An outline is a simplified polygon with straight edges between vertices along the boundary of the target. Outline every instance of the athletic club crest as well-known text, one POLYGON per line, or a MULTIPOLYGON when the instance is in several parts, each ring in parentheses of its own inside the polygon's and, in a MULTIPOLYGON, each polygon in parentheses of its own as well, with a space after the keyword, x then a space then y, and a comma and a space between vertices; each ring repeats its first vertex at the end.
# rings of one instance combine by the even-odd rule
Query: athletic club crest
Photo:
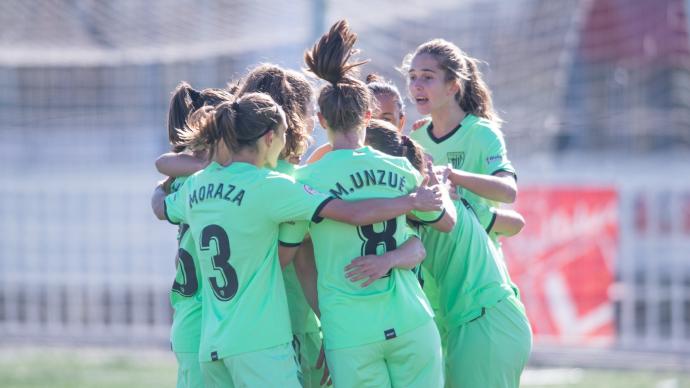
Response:
POLYGON ((448 152, 447 155, 448 162, 452 164, 453 168, 458 169, 462 167, 464 160, 465 156, 465 152, 448 152))

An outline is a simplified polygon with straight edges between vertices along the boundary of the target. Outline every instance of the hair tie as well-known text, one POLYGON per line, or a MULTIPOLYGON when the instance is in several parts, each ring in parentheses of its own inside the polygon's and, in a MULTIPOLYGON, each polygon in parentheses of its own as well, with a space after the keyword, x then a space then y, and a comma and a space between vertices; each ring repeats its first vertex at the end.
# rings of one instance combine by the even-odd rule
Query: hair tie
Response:
POLYGON ((401 143, 404 145, 409 145, 411 141, 411 139, 406 135, 402 135, 401 138, 401 143))

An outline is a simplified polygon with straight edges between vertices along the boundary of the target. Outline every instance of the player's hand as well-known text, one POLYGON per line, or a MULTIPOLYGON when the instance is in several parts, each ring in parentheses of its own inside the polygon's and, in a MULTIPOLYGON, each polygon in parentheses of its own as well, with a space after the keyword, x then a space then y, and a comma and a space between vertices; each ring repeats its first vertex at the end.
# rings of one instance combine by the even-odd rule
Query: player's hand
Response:
POLYGON ((444 186, 452 200, 457 200, 461 197, 458 194, 457 187, 449 178, 452 168, 450 165, 446 166, 435 166, 427 161, 427 172, 431 177, 430 182, 433 182, 434 178, 440 184, 444 186))
POLYGON ((366 255, 353 259, 345 268, 346 276, 350 281, 355 282, 359 281, 363 279, 368 279, 363 283, 361 285, 361 287, 365 287, 389 273, 391 269, 391 262, 384 256, 370 255, 366 255))
POLYGON ((332 382, 330 376, 329 369, 326 361, 324 348, 322 343, 316 366, 315 364, 316 369, 321 369, 323 366, 324 370, 320 384, 321 386, 326 385, 331 386, 332 382))
POLYGON ((411 193, 410 196, 413 201, 413 209, 420 211, 437 211, 443 209, 442 189, 439 185, 427 186, 430 178, 427 176, 415 192, 411 193))
POLYGON ((173 177, 168 177, 168 178, 160 182, 159 183, 166 194, 170 194, 171 193, 172 183, 174 182, 175 178, 173 177))
POLYGON ((431 119, 427 117, 426 117, 413 122, 411 130, 414 131, 415 131, 420 128, 426 124, 431 121, 431 119))

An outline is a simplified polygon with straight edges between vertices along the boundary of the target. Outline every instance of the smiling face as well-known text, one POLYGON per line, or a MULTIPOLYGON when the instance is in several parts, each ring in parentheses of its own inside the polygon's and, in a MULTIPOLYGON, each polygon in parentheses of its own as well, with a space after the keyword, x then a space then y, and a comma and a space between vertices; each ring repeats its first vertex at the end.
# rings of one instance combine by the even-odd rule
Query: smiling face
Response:
POLYGON ((455 99, 455 95, 459 90, 459 85, 456 80, 446 81, 446 77, 445 70, 440 67, 438 62, 433 56, 423 53, 415 56, 411 62, 408 74, 408 92, 417 109, 420 114, 425 115, 430 114, 435 111, 443 110, 450 104, 456 104, 455 99))

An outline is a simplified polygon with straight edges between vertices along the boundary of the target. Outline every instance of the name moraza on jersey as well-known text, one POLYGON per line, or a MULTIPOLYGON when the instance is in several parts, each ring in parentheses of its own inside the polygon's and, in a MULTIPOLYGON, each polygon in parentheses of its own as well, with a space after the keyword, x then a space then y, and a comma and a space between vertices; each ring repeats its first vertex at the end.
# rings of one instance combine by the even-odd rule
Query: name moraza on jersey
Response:
POLYGON ((233 197, 232 195, 236 188, 236 186, 231 184, 218 183, 217 186, 210 182, 208 185, 197 188, 188 196, 189 206, 191 210, 195 204, 196 204, 207 199, 220 199, 235 203, 240 206, 245 193, 245 189, 240 189, 233 197))

